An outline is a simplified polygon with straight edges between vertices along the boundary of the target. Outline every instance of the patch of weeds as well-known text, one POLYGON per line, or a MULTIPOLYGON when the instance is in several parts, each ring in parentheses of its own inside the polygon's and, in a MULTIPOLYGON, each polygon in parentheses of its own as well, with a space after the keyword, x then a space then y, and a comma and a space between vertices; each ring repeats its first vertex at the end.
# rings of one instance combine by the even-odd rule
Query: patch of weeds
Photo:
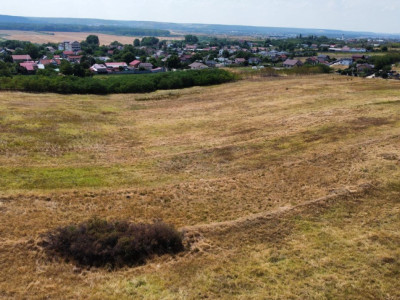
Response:
MULTIPOLYGON (((152 224, 135 224, 124 221, 107 222, 98 218, 92 218, 86 222, 76 225, 72 225, 58 228, 45 234, 41 244, 50 256, 60 256, 68 261, 71 260, 81 265, 100 267, 115 268, 126 266, 132 266, 144 264, 146 260, 156 255, 175 254, 184 250, 182 239, 182 235, 171 226, 161 222, 156 222, 152 224)), ((138 282, 135 287, 142 286, 146 282, 138 282)))

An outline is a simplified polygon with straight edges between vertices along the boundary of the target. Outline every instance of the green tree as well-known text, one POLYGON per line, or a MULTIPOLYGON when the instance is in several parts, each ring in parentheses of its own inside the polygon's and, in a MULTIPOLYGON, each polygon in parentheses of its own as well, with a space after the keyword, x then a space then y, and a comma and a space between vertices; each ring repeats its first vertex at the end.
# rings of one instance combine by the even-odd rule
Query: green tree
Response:
POLYGON ((24 49, 24 52, 30 55, 32 59, 37 59, 39 56, 39 48, 35 45, 31 43, 30 43, 26 45, 24 49))
POLYGON ((135 56, 134 54, 130 52, 127 52, 122 55, 122 60, 128 64, 134 60, 135 60, 135 56))
POLYGON ((74 70, 71 64, 71 63, 66 60, 62 60, 60 66, 60 73, 61 73, 65 75, 72 75, 74 74, 74 70))
POLYGON ((172 69, 177 69, 181 67, 181 63, 179 57, 176 55, 172 55, 167 59, 166 64, 167 68, 172 69))
POLYGON ((85 68, 80 64, 74 64, 73 67, 73 75, 79 77, 85 77, 85 68))
POLYGON ((197 36, 193 35, 185 35, 185 42, 191 44, 193 44, 198 43, 199 39, 198 40, 197 36))
POLYGON ((99 37, 96 35, 90 35, 86 38, 86 42, 90 45, 96 45, 98 46, 100 44, 99 37))
POLYGON ((139 39, 135 39, 133 43, 134 47, 140 47, 140 40, 139 39))
POLYGON ((141 45, 144 46, 154 46, 158 44, 159 43, 159 39, 155 37, 144 37, 141 42, 141 45))

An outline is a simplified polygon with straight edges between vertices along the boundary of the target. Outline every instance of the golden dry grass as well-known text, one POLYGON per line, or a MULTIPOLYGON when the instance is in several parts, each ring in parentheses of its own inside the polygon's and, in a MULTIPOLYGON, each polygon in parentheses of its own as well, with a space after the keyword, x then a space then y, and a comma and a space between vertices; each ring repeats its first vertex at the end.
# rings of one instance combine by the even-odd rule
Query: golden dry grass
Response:
POLYGON ((267 79, 255 78, 219 86, 193 88, 177 91, 161 91, 149 94, 97 96, 9 93, 0 93, 0 266, 0 297, 41 299, 46 297, 57 299, 200 299, 398 299, 400 274, 400 183, 400 83, 396 81, 353 79, 332 75, 267 79), (80 222, 94 215, 111 220, 125 218, 134 221, 150 221, 158 217, 187 231, 186 237, 191 249, 179 256, 156 258, 143 267, 110 271, 101 269, 79 270, 71 263, 49 260, 37 245, 41 233, 58 226, 80 222), (361 193, 348 194, 342 192, 360 187, 372 187, 361 193), (336 197, 304 205, 308 201, 337 193, 336 197))
MULTIPOLYGON (((131 36, 123 36, 113 35, 98 33, 74 32, 35 32, 29 31, 7 30, 0 30, 0 37, 10 40, 14 40, 29 41, 33 43, 37 43, 41 44, 46 43, 58 43, 64 41, 82 41, 86 39, 86 37, 92 34, 96 34, 99 38, 101 45, 108 45, 113 42, 117 41, 123 44, 132 44, 135 38, 141 39, 143 37, 131 36)), ((182 40, 183 36, 181 37, 159 37, 159 39, 164 40, 182 40)))

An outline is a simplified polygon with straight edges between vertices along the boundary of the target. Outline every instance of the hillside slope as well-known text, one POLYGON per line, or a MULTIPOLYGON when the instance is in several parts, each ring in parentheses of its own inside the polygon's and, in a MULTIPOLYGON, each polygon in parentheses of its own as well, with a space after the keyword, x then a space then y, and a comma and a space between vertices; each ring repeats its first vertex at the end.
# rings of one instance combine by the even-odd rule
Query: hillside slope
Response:
POLYGON ((0 279, 0 295, 5 298, 142 299, 398 299, 400 274, 400 82, 339 77, 335 74, 271 79, 257 77, 220 86, 192 88, 178 91, 162 91, 150 94, 97 96, 11 93, 0 92, 0 279), (71 262, 49 260, 38 244, 41 234, 56 227, 84 221, 92 216, 148 222, 159 218, 184 230, 188 251, 178 256, 156 258, 143 267, 110 271, 102 269, 79 269, 71 262))

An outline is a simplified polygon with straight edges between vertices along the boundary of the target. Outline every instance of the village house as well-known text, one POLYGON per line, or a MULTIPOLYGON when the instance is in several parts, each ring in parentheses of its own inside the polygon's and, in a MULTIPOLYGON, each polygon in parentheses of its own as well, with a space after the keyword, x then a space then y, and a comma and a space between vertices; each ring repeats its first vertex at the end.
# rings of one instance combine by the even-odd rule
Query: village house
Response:
POLYGON ((284 62, 283 63, 283 67, 288 68, 299 67, 303 65, 303 64, 300 60, 294 59, 288 59, 284 62))
POLYGON ((39 62, 39 64, 45 66, 49 65, 53 65, 56 66, 57 64, 57 62, 53 59, 40 59, 39 62))
POLYGON ((183 63, 187 63, 191 62, 192 56, 191 54, 183 54, 185 55, 181 55, 180 58, 181 62, 183 63))
POLYGON ((208 68, 208 66, 207 66, 202 63, 199 62, 195 62, 189 65, 189 67, 193 70, 199 70, 208 68))
POLYGON ((90 69, 91 71, 96 73, 99 74, 103 74, 108 73, 107 68, 104 64, 94 64, 90 69))
POLYGON ((192 51, 193 51, 197 50, 198 46, 197 44, 193 45, 187 45, 185 46, 185 50, 192 51))
POLYGON ((353 64, 353 59, 351 58, 342 58, 338 60, 335 64, 347 66, 349 66, 353 64))
POLYGON ((54 53, 56 51, 53 47, 49 46, 50 47, 46 47, 46 50, 50 52, 50 53, 54 53))
POLYGON ((72 63, 80 63, 82 58, 82 56, 80 55, 72 55, 68 56, 67 60, 72 63))
POLYGON ((235 60, 235 64, 244 64, 246 61, 246 59, 242 58, 236 58, 235 60))
POLYGON ((135 60, 131 62, 130 61, 129 66, 134 68, 138 68, 141 63, 141 61, 139 60, 135 60))
POLYGON ((152 70, 153 68, 153 64, 149 63, 140 63, 138 66, 139 69, 152 70))
POLYGON ((352 55, 352 59, 355 61, 363 60, 366 59, 366 56, 361 54, 355 54, 357 55, 352 55))
POLYGON ((316 65, 320 63, 317 57, 310 57, 306 59, 305 63, 311 65, 316 65))
POLYGON ((66 59, 70 56, 76 55, 75 54, 75 52, 71 51, 63 51, 62 56, 62 57, 66 59))
POLYGON ((124 62, 107 62, 105 64, 108 70, 113 71, 120 71, 125 69, 129 66, 124 62))
POLYGON ((111 59, 109 58, 111 57, 104 56, 100 56, 102 57, 95 57, 96 60, 100 60, 101 61, 106 62, 111 59))
POLYGON ((367 72, 373 70, 375 66, 370 64, 364 63, 366 64, 357 64, 356 67, 358 72, 367 72))
POLYGON ((35 62, 31 61, 27 62, 21 63, 18 65, 23 68, 29 73, 34 73, 38 68, 37 64, 35 62))
POLYGON ((30 55, 12 55, 13 62, 18 63, 23 62, 32 61, 32 57, 31 59, 30 55))
POLYGON ((69 41, 65 41, 61 43, 60 43, 58 47, 58 50, 62 51, 66 51, 79 52, 81 50, 81 46, 79 42, 75 41, 71 42, 69 41))
POLYGON ((261 59, 257 57, 253 57, 249 58, 249 64, 253 64, 258 65, 261 61, 261 59))
POLYGON ((213 60, 208 60, 204 63, 209 67, 215 67, 217 64, 217 62, 213 60))

